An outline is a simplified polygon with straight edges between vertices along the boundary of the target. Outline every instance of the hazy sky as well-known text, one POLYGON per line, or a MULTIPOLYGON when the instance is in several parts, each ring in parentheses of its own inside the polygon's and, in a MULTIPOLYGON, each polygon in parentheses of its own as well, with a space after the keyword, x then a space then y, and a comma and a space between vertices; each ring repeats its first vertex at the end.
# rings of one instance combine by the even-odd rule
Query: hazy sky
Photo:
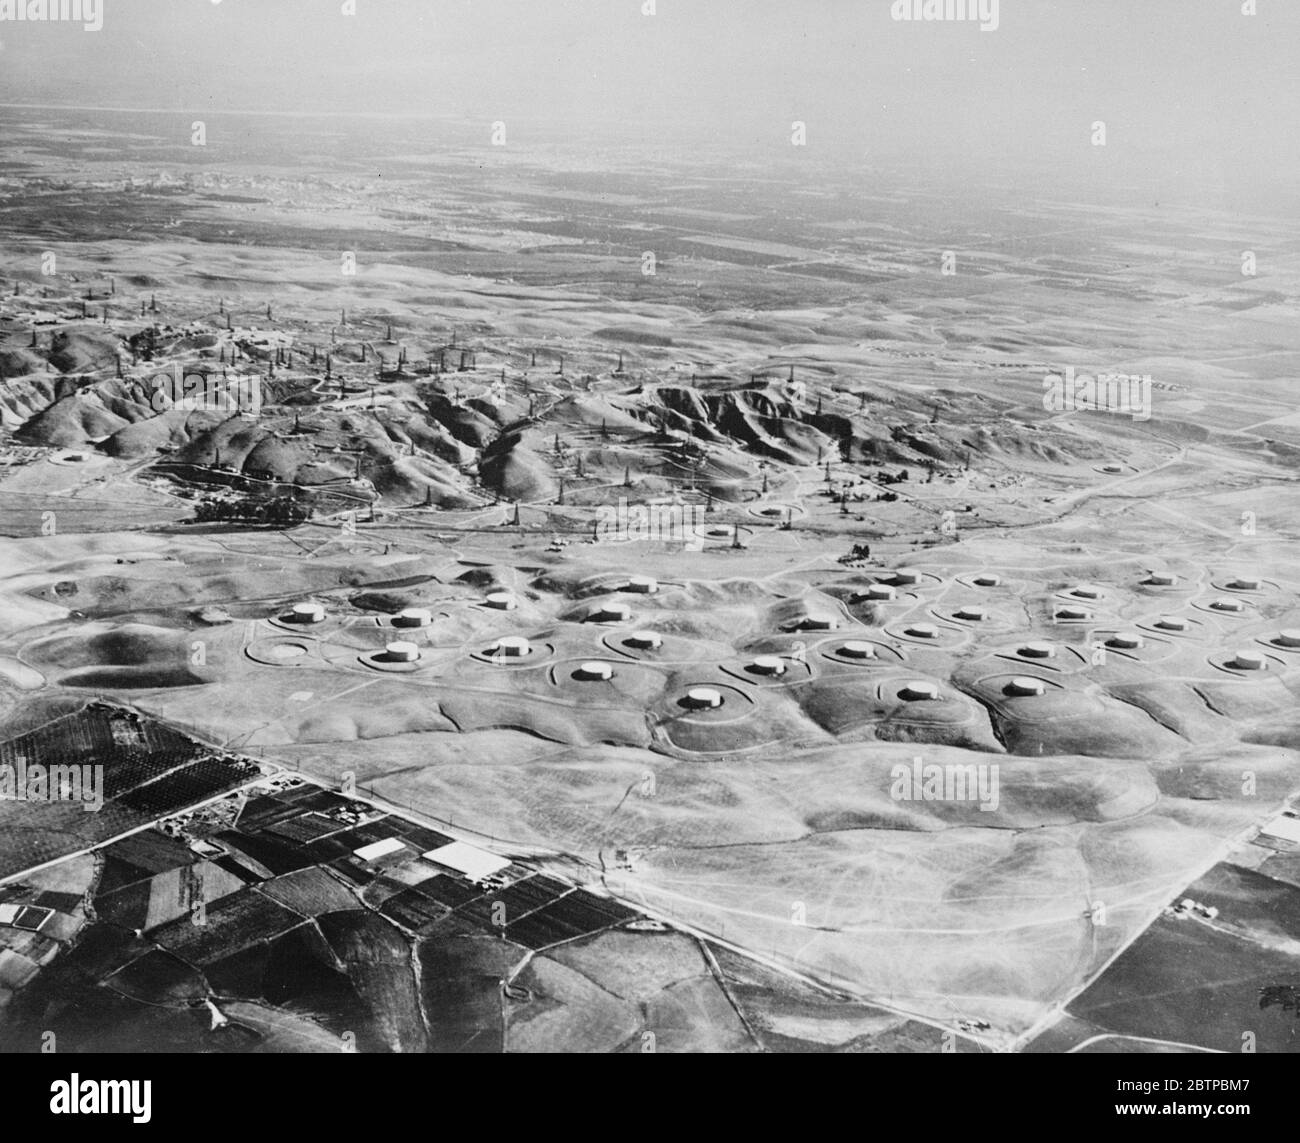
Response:
POLYGON ((644 0, 355 0, 356 16, 344 16, 342 0, 103 0, 103 31, 62 25, 0 22, 0 100, 194 110, 232 109, 425 113, 512 124, 512 142, 525 143, 529 134, 749 146, 788 144, 792 120, 806 121, 809 148, 844 148, 858 155, 926 154, 933 162, 1038 161, 1061 154, 1088 163, 1092 122, 1106 120, 1109 150, 1135 167, 1147 163, 1208 180, 1295 180, 1300 138, 1300 0, 1257 0, 1259 15, 1242 15, 1242 0, 1000 0, 997 31, 983 32, 972 22, 895 22, 891 0, 656 0, 654 16, 641 13, 644 0))

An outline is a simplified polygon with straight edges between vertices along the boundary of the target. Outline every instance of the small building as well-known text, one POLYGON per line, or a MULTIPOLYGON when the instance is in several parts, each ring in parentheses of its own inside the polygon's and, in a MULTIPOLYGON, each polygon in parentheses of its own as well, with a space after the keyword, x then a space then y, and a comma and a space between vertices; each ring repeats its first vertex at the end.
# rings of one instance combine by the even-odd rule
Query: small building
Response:
POLYGON ((1284 813, 1275 818, 1264 826, 1260 832, 1259 839, 1269 844, 1280 845, 1288 849, 1300 847, 1300 818, 1292 817, 1284 813))
POLYGON ((468 880, 476 883, 500 873, 509 867, 511 863, 508 859, 464 842, 457 841, 424 853, 423 858, 460 874, 468 880))
POLYGON ((393 837, 369 844, 354 850, 354 856, 364 862, 371 863, 401 851, 405 848, 404 844, 399 838, 393 837))

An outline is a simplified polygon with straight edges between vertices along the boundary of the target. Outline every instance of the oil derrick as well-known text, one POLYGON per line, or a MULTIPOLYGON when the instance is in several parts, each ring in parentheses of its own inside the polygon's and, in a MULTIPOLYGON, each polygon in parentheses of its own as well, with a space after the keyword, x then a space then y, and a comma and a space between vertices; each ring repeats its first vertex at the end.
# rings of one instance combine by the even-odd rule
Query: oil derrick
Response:
POLYGON ((363 363, 367 361, 367 343, 363 342, 361 344, 361 360, 363 363))
POLYGON ((557 371, 557 375, 562 376, 564 375, 565 358, 562 352, 559 356, 559 365, 557 371))
POLYGON ((706 495, 706 508, 705 506, 706 513, 714 513, 716 510, 714 502, 714 498, 711 492, 707 492, 706 495))
POLYGON ((266 316, 269 323, 274 321, 272 306, 269 302, 267 306, 267 311, 266 316))
POLYGON ((341 316, 340 325, 345 327, 348 323, 347 322, 346 308, 341 309, 341 316))
POLYGON ((151 294, 150 309, 151 312, 156 313, 158 309, 156 299, 156 295, 151 294))
POLYGON ((87 306, 85 300, 82 300, 81 305, 81 314, 83 321, 87 316, 87 306))
POLYGON ((559 482, 559 490, 556 504, 563 505, 565 501, 564 501, 566 486, 565 478, 560 475, 559 482))
POLYGON ((576 474, 577 478, 584 478, 586 474, 584 469, 583 456, 580 452, 577 457, 576 474))
POLYGON ((793 512, 791 508, 787 508, 785 521, 782 526, 782 530, 792 530, 793 512))
POLYGON ((740 537, 741 535, 739 526, 733 527, 733 532, 731 548, 735 550, 743 548, 740 537))
POLYGON ((833 482, 831 467, 831 463, 828 458, 825 467, 825 481, 828 485, 833 482))
POLYGON ((606 419, 602 419, 602 423, 600 433, 602 439, 609 440, 609 434, 606 419))
POLYGON ((519 501, 515 501, 514 506, 513 517, 511 522, 512 526, 521 526, 520 511, 519 501))
POLYGON ((530 363, 530 367, 536 367, 536 352, 535 350, 531 352, 530 363))
POLYGON ((434 491, 432 485, 428 485, 426 488, 425 507, 431 508, 435 506, 434 501, 434 491))
POLYGON ((535 402, 533 397, 531 394, 529 398, 528 415, 531 420, 535 415, 535 402))
POLYGON ((793 383, 795 379, 794 365, 790 365, 789 368, 788 382, 793 383))
POLYGON ((332 355, 327 354, 325 359, 326 369, 326 380, 332 379, 332 355))
POLYGON ((622 375, 624 372, 624 353, 620 350, 619 354, 618 365, 616 371, 616 375, 622 375))
POLYGON ((767 471, 764 469, 763 475, 762 490, 762 495, 767 495, 769 488, 769 480, 767 471))
POLYGON ((848 494, 847 490, 841 491, 840 502, 840 512, 843 516, 848 514, 848 494))
POLYGON ((465 350, 460 350, 460 362, 458 370, 459 372, 463 372, 467 371, 467 354, 465 350))
POLYGON ((445 350, 441 349, 439 351, 438 370, 440 374, 445 371, 445 350))
POLYGON ((110 296, 115 296, 116 294, 115 278, 110 278, 110 296))
POLYGON ((142 318, 145 316, 147 309, 146 303, 141 300, 140 307, 140 312, 139 316, 142 318))
POLYGON ((391 322, 387 322, 387 327, 386 340, 390 342, 393 340, 393 335, 392 326, 391 322))
POLYGON ((817 417, 821 417, 823 413, 823 399, 821 395, 819 395, 816 408, 815 415, 817 417))
POLYGON ((314 344, 312 348, 310 361, 313 366, 318 363, 318 353, 317 348, 314 344))
POLYGON ((38 337, 37 332, 34 328, 31 333, 30 348, 38 348, 38 337))

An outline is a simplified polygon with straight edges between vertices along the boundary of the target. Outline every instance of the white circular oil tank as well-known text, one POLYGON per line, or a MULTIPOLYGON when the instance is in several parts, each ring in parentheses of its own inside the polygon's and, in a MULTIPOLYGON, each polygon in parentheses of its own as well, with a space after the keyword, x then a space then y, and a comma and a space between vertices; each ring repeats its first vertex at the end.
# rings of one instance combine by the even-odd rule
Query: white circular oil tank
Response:
POLYGON ((893 578, 895 583, 899 585, 914 585, 920 583, 921 579, 921 574, 918 570, 910 568, 904 568, 895 570, 893 578))
POLYGON ((630 578, 624 588, 625 591, 643 594, 652 594, 657 592, 659 587, 657 580, 653 577, 642 575, 635 575, 630 578))
POLYGON ((625 622, 631 617, 631 609, 628 605, 619 603, 606 603, 595 606, 589 613, 590 620, 597 622, 625 622))
POLYGON ((1071 606, 1063 606, 1056 611, 1056 618, 1062 620, 1085 620, 1091 618, 1092 612, 1086 608, 1071 606))
POLYGON ((1300 629, 1288 629, 1280 631, 1274 640, 1278 645, 1290 648, 1300 649, 1300 629))
POLYGON ((1234 653, 1234 657, 1229 665, 1237 669, 1255 671, 1267 669, 1267 659, 1263 654, 1252 650, 1240 650, 1234 653))
POLYGON ((392 642, 387 644, 385 652, 386 660, 392 662, 417 662, 421 656, 420 648, 416 644, 408 642, 392 642))
POLYGON ((762 674, 776 676, 783 675, 787 669, 785 661, 778 656, 758 656, 753 661, 751 665, 754 671, 762 674))
POLYGON ((1154 625, 1164 630, 1183 632, 1188 630, 1190 625, 1188 620, 1177 616, 1161 616, 1154 625))
POLYGON ((1133 632, 1118 632, 1106 640, 1106 645, 1118 649, 1137 649, 1143 647, 1144 639, 1140 634, 1133 632))
POLYGON ((849 657, 862 659, 876 657, 876 649, 873 644, 863 641, 848 641, 841 648, 841 653, 849 657))
POLYGON ((1079 599, 1096 600, 1101 597, 1101 593, 1100 589, 1091 585, 1080 585, 1073 588, 1070 594, 1079 599))
POLYGON ((1145 582, 1146 584, 1154 586, 1173 586, 1176 582, 1176 576, 1170 573, 1160 572, 1151 572, 1145 582))
POLYGON ((613 666, 609 663, 597 661, 589 661, 581 664, 578 672, 580 677, 586 680, 602 680, 607 681, 613 678, 613 666))
POLYGON ((292 606, 292 617, 295 622, 304 623, 317 623, 324 620, 326 613, 323 605, 315 603, 299 603, 292 606))
POLYGON ((932 701, 939 699, 939 688, 937 684, 926 681, 908 681, 900 691, 900 697, 907 701, 932 701))
POLYGON ((1248 575, 1235 578, 1229 585, 1230 587, 1238 590, 1255 591, 1259 590, 1263 585, 1263 581, 1258 577, 1248 575))
POLYGON ((981 574, 974 577, 972 581, 976 586, 985 587, 996 587, 1000 585, 1001 581, 999 576, 991 574, 981 574))
POLYGON ((1245 611, 1245 605, 1243 601, 1235 599, 1225 598, 1219 598, 1211 602, 1210 607, 1219 611, 1238 613, 1245 611))
POLYGON ((834 630, 838 625, 838 620, 832 616, 818 615, 809 615, 804 618, 799 625, 803 630, 834 630))
POLYGON ((523 657, 531 654, 531 648, 526 638, 515 636, 509 636, 498 639, 494 646, 494 650, 497 655, 508 657, 523 657))
POLYGON ((1034 696, 1040 696, 1046 693, 1046 684, 1041 680, 1030 677, 1017 677, 1012 679, 1007 688, 1008 692, 1014 695, 1023 697, 1034 696))
POLYGON ((935 625, 927 623, 918 623, 907 626, 905 630, 907 635, 915 638, 928 639, 934 639, 938 637, 939 631, 935 625))
POLYGON ((698 709, 717 709, 723 705, 723 697, 720 692, 711 688, 693 688, 686 694, 686 705, 698 709))
POLYGON ((518 605, 513 595, 507 592, 494 592, 487 595, 485 603, 488 607, 499 610, 516 610, 518 605))
POLYGON ((1022 656, 1032 658, 1053 658, 1056 654, 1056 649, 1052 644, 1043 642, 1031 642, 1022 646, 1019 651, 1022 656))
POLYGON ((394 625, 405 627, 428 627, 432 621, 432 615, 429 610, 420 608, 408 608, 401 611, 394 619, 394 625))
POLYGON ((640 649, 659 649, 662 645, 662 638, 658 633, 650 631, 635 631, 625 641, 627 645, 640 649))
POLYGON ((1122 466, 1117 464, 1108 464, 1103 466, 1102 471, 1107 474, 1120 474, 1123 470, 1122 466))
POLYGON ((988 610, 982 607, 972 606, 964 606, 955 612, 955 617, 960 620, 976 622, 986 620, 988 616, 988 610))
POLYGON ((897 596, 897 592, 895 588, 891 586, 882 584, 874 584, 868 587, 862 598, 874 601, 891 601, 895 600, 897 596))

